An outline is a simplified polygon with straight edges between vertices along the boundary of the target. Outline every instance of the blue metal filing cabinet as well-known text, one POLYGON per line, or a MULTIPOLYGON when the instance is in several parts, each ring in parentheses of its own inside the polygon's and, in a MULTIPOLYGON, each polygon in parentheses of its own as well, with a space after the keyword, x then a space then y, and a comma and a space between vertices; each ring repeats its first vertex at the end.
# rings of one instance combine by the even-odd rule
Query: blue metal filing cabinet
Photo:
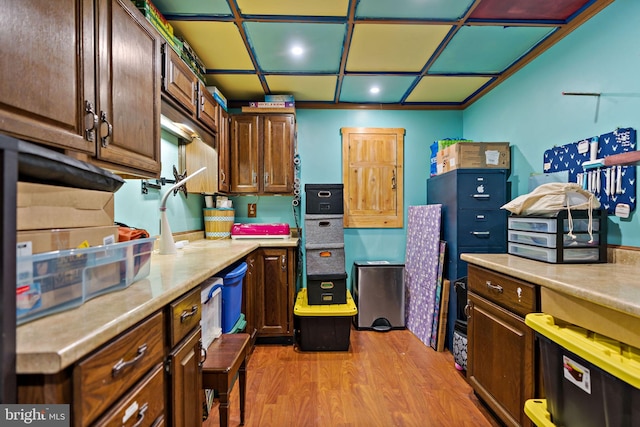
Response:
POLYGON ((455 320, 459 317, 467 301, 458 301, 453 282, 457 279, 467 275, 467 263, 459 259, 461 253, 507 253, 507 211, 499 208, 509 200, 509 192, 507 180, 509 170, 505 169, 457 169, 449 172, 431 177, 427 181, 427 204, 442 204, 442 239, 447 242, 447 250, 444 277, 451 281, 447 327, 447 346, 451 348, 455 320))

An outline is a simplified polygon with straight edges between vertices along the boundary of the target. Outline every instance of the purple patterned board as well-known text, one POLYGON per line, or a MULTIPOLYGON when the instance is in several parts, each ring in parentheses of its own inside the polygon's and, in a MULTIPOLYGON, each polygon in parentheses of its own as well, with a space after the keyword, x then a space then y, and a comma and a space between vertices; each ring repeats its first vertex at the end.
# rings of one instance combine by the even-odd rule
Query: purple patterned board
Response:
POLYGON ((410 206, 408 212, 407 238, 405 262, 406 316, 406 327, 412 332, 426 345, 429 346, 433 326, 440 246, 441 210, 442 204, 435 204, 431 205, 410 206))

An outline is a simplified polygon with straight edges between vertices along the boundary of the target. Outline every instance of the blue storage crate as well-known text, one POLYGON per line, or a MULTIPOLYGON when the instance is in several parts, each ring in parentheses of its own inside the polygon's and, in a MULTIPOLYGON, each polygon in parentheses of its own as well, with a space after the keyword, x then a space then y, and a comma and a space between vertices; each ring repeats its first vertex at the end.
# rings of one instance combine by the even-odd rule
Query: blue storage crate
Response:
MULTIPOLYGON (((222 290, 222 333, 230 333, 233 329, 236 323, 241 316, 242 294, 242 282, 247 270, 247 265, 245 261, 241 263, 230 267, 222 271, 218 276, 223 279, 222 290)), ((221 285, 217 285, 213 288, 219 287, 221 285)))

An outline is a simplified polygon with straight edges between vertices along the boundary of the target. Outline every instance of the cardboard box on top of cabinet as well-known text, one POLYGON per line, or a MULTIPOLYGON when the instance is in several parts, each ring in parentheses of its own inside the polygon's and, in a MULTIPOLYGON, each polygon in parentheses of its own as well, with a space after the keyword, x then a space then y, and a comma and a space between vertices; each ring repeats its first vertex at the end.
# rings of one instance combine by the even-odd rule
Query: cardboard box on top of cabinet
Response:
POLYGON ((113 226, 114 222, 114 195, 110 192, 99 191, 32 183, 19 182, 17 196, 17 231, 68 228, 113 226))
POLYGON ((111 226, 106 226, 75 228, 38 230, 17 231, 17 243, 31 242, 33 254, 59 250, 64 250, 76 248, 86 240, 90 246, 97 246, 106 244, 105 239, 111 239, 112 244, 118 241, 118 226, 113 225, 111 226))
POLYGON ((437 153, 437 173, 444 173, 456 169, 483 168, 506 169, 510 169, 510 151, 508 142, 461 142, 446 147, 437 153))

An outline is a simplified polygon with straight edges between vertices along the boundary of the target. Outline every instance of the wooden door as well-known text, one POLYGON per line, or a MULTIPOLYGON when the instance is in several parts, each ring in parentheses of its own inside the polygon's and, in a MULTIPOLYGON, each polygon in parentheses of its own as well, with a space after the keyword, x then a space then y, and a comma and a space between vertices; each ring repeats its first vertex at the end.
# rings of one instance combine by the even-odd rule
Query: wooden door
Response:
POLYGON ((295 127, 293 115, 264 115, 263 118, 263 193, 273 193, 284 194, 293 192, 293 181, 294 175, 293 160, 295 144, 295 127))
POLYGON ((100 53, 98 65, 97 79, 99 84, 99 136, 97 156, 100 161, 116 165, 118 170, 141 176, 159 176, 160 168, 160 118, 161 38, 129 0, 98 0, 98 16, 97 47, 100 53))
POLYGON ((219 114, 218 125, 217 143, 218 151, 218 191, 222 193, 228 193, 230 190, 230 182, 231 174, 230 170, 229 135, 229 114, 219 105, 218 110, 219 114))
POLYGON ((190 427, 202 425, 202 383, 201 360, 201 331, 199 326, 194 332, 172 351, 169 356, 170 372, 170 394, 172 427, 190 427))
POLYGON ((236 193, 258 193, 260 189, 258 178, 260 172, 259 167, 259 145, 260 141, 259 128, 259 116, 255 115, 232 115, 231 125, 230 162, 232 166, 231 183, 231 192, 236 193))
POLYGON ((404 215, 403 198, 403 129, 351 128, 342 128, 343 158, 344 204, 344 227, 402 228, 404 215))
POLYGON ((261 317, 258 320, 258 333, 262 336, 280 336, 289 334, 289 306, 292 302, 288 298, 290 285, 288 279, 289 266, 288 253, 286 248, 264 248, 262 251, 262 260, 263 278, 262 282, 258 287, 258 300, 262 302, 261 310, 257 310, 261 317))
POLYGON ((36 0, 3 0, 0 22, 4 38, 0 63, 0 131, 27 140, 32 140, 52 146, 84 152, 91 155, 95 153, 94 113, 96 106, 94 79, 93 0, 60 0, 55 2, 36 0))
POLYGON ((467 373, 469 381, 477 395, 488 404, 497 415, 509 426, 532 426, 531 422, 524 412, 524 404, 526 400, 534 398, 535 389, 534 332, 524 323, 524 319, 494 304, 470 291, 468 297, 469 308, 468 329, 468 350, 467 373))

